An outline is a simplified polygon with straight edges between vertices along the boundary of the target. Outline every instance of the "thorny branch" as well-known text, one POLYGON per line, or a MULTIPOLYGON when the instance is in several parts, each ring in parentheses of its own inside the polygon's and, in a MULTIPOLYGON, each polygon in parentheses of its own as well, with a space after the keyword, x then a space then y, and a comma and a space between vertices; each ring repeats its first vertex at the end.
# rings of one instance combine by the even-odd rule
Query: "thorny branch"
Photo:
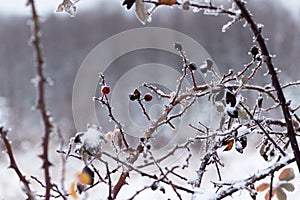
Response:
POLYGON ((281 106, 287 126, 287 130, 292 149, 295 157, 299 172, 300 172, 300 152, 296 137, 295 131, 293 127, 291 115, 283 92, 275 69, 268 49, 266 45, 264 37, 263 37, 260 29, 253 19, 252 16, 248 10, 245 6, 245 3, 239 0, 234 0, 234 1, 241 11, 242 15, 249 25, 251 30, 256 38, 256 40, 260 47, 262 54, 264 57, 264 61, 268 67, 269 73, 271 77, 272 83, 277 93, 281 106))
POLYGON ((40 24, 39 17, 36 10, 35 1, 33 0, 28 0, 28 5, 30 5, 32 12, 32 21, 31 25, 32 33, 32 42, 35 54, 36 70, 37 78, 36 76, 37 82, 37 100, 36 107, 40 112, 44 128, 44 135, 42 141, 43 152, 40 156, 43 161, 43 165, 46 189, 45 190, 45 199, 48 200, 50 199, 50 193, 52 186, 50 174, 50 166, 52 165, 49 160, 49 143, 50 139, 49 137, 52 130, 53 126, 50 120, 50 116, 46 108, 45 89, 45 84, 47 83, 47 79, 45 75, 44 69, 45 65, 41 48, 40 28, 40 24))

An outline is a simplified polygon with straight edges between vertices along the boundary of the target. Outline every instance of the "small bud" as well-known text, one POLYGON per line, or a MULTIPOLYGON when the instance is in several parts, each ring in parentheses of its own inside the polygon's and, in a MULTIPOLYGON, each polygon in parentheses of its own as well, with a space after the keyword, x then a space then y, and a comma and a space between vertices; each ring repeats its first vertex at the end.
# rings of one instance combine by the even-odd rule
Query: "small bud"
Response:
POLYGON ((256 56, 259 52, 259 50, 256 46, 252 46, 250 52, 253 56, 256 56))
POLYGON ((105 85, 104 87, 103 85, 101 90, 104 95, 106 95, 110 93, 110 87, 105 85))
POLYGON ((147 101, 151 101, 153 97, 152 96, 150 93, 146 93, 144 96, 144 100, 147 101))
POLYGON ((143 148, 144 149, 142 145, 139 145, 137 148, 137 152, 139 153, 143 152, 143 148))
POLYGON ((152 191, 153 190, 156 190, 158 187, 158 185, 155 181, 151 186, 152 191))
POLYGON ((177 51, 182 51, 182 49, 183 49, 181 44, 177 42, 175 42, 174 46, 177 51))
POLYGON ((197 65, 194 63, 190 63, 188 66, 190 70, 196 70, 197 69, 197 65))
POLYGON ((189 1, 185 1, 182 6, 182 9, 185 10, 189 10, 190 6, 190 2, 189 1))
POLYGON ((146 146, 149 151, 151 149, 151 145, 150 144, 146 144, 148 145, 146 146))

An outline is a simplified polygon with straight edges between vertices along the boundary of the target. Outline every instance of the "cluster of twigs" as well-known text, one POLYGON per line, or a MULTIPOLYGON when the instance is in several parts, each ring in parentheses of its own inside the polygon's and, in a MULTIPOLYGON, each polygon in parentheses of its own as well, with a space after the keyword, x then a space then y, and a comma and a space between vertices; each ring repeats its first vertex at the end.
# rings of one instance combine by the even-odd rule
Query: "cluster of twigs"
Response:
MULTIPOLYGON (((214 78, 211 82, 202 85, 198 84, 194 74, 199 67, 189 61, 181 44, 174 44, 183 61, 182 74, 177 83, 175 91, 170 94, 165 93, 153 85, 146 83, 142 85, 153 94, 168 101, 159 117, 152 119, 140 97, 134 97, 148 121, 148 127, 144 132, 144 136, 134 145, 127 141, 126 134, 121 121, 115 117, 110 101, 109 88, 104 91, 100 97, 93 98, 107 109, 108 117, 115 125, 115 130, 106 134, 99 132, 99 143, 93 141, 93 147, 87 146, 89 142, 82 141, 84 131, 74 138, 73 142, 81 145, 79 150, 71 153, 72 143, 67 151, 63 149, 63 139, 59 130, 56 130, 62 142, 61 147, 57 152, 62 155, 62 178, 60 187, 51 180, 50 172, 49 147, 50 135, 54 130, 54 125, 51 121, 46 107, 45 90, 47 79, 44 70, 44 62, 41 47, 39 18, 36 11, 34 0, 28 0, 32 13, 32 43, 35 55, 37 96, 36 108, 40 111, 44 133, 42 137, 42 147, 43 151, 40 157, 43 161, 44 181, 39 177, 30 177, 45 189, 45 194, 39 195, 33 193, 28 179, 18 166, 14 157, 13 151, 7 136, 8 131, 4 127, 0 126, 0 134, 10 161, 9 167, 13 169, 20 179, 28 199, 34 199, 39 196, 48 199, 52 197, 66 199, 70 195, 76 198, 75 192, 86 192, 103 182, 108 189, 107 199, 116 199, 132 173, 137 173, 140 178, 146 177, 153 181, 136 191, 127 199, 134 199, 145 190, 158 190, 163 193, 172 191, 178 199, 183 199, 183 193, 194 196, 203 194, 198 190, 209 165, 215 166, 219 181, 211 181, 216 188, 214 199, 222 199, 238 191, 246 190, 254 200, 257 193, 254 186, 256 182, 269 176, 291 163, 296 161, 300 172, 300 153, 296 138, 300 120, 296 113, 300 106, 292 109, 284 97, 283 89, 300 84, 299 81, 281 86, 268 49, 261 31, 261 27, 257 25, 243 1, 239 0, 233 0, 237 10, 227 9, 213 5, 212 2, 205 4, 197 4, 189 1, 183 2, 177 1, 173 4, 182 7, 187 6, 228 15, 237 19, 232 21, 244 20, 248 23, 258 45, 251 48, 252 60, 236 73, 232 70, 221 76, 214 67, 212 61, 206 60, 205 66, 200 69, 202 74, 211 73, 214 78), (201 127, 191 124, 189 126, 197 132, 196 137, 188 138, 184 143, 175 145, 173 149, 158 158, 154 156, 152 142, 155 138, 155 133, 161 126, 167 126, 172 129, 177 129, 173 122, 188 112, 196 101, 203 97, 209 97, 218 110, 222 115, 219 128, 215 130, 199 122, 201 127), (221 147, 226 151, 230 151, 234 143, 238 152, 242 153, 247 144, 247 138, 252 135, 262 138, 260 152, 264 159, 270 161, 274 156, 278 161, 267 168, 244 179, 232 181, 223 181, 220 169, 224 165, 219 155, 221 147), (88 169, 92 168, 89 179, 90 187, 83 187, 77 184, 77 190, 68 192, 64 190, 66 160, 64 156, 82 160, 88 169), (206 149, 202 157, 194 179, 190 180, 181 173, 185 170, 191 170, 190 164, 192 159, 199 160, 191 150, 191 146, 200 141, 206 141, 206 149), (263 87, 249 83, 263 66, 267 66, 271 79, 272 86, 263 87), (248 105, 243 99, 240 91, 248 91, 259 93, 256 105, 248 105), (176 163, 171 166, 163 167, 161 163, 173 157, 176 152, 185 152, 184 162, 176 163), (268 119, 259 117, 269 111, 281 107, 284 119, 268 119), (102 151, 102 143, 106 144, 108 136, 114 148, 113 152, 102 151), (263 108, 263 96, 270 96, 274 106, 263 108), (189 78, 193 83, 190 89, 183 88, 183 82, 189 78), (106 170, 101 171, 94 161, 100 161, 106 170), (150 173, 145 170, 150 166, 154 167, 157 172, 150 173), (273 126, 284 128, 284 131, 274 131, 273 126), (285 152, 290 145, 294 156, 285 152), (116 163, 116 167, 112 168, 109 163, 112 159, 116 163), (146 157, 148 161, 143 164, 137 163, 146 157), (94 183, 94 173, 98 176, 98 181, 94 183), (90 149, 97 149, 93 153, 90 149), (277 157, 274 152, 279 152, 277 157), (113 175, 119 177, 114 179, 113 175), (178 107, 179 111, 175 112, 178 107)), ((145 3, 154 4, 155 8, 159 6, 167 5, 166 1, 142 1, 145 3)), ((100 74, 100 86, 106 86, 105 76, 100 74)), ((272 192, 273 177, 270 186, 272 192)), ((125 1, 132 3, 136 1, 125 1)))

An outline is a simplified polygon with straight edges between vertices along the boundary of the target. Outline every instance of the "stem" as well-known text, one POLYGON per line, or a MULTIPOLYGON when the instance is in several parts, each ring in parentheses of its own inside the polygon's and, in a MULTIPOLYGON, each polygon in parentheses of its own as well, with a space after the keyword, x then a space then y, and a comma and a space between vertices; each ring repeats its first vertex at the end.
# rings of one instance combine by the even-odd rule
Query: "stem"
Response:
POLYGON ((215 200, 219 200, 231 195, 236 192, 246 188, 252 184, 258 181, 263 179, 273 173, 277 171, 291 163, 295 161, 294 157, 289 159, 285 158, 284 159, 283 161, 280 161, 261 171, 251 176, 246 179, 243 179, 239 181, 237 181, 228 188, 224 189, 216 194, 215 199, 215 200))
POLYGON ((276 90, 277 94, 287 126, 287 132, 295 158, 298 167, 299 173, 300 171, 300 153, 298 144, 296 139, 296 135, 293 127, 292 120, 286 100, 280 84, 279 79, 276 72, 274 67, 267 47, 264 39, 259 28, 252 18, 251 14, 249 12, 246 8, 243 2, 239 0, 234 0, 234 1, 241 11, 242 15, 250 26, 250 28, 256 38, 258 44, 259 44, 263 57, 264 55, 264 60, 268 68, 270 76, 271 76, 272 84, 276 90))
POLYGON ((43 165, 45 181, 46 188, 45 195, 45 200, 49 200, 50 196, 51 186, 52 188, 50 173, 49 168, 51 164, 48 158, 49 142, 49 136, 52 131, 52 125, 49 119, 49 115, 48 115, 46 107, 45 92, 46 77, 44 73, 44 62, 41 48, 40 31, 40 24, 39 17, 37 13, 34 0, 29 0, 28 2, 31 7, 32 13, 32 18, 33 22, 31 27, 33 40, 32 42, 35 55, 36 65, 36 72, 38 80, 37 85, 37 100, 36 107, 40 112, 42 118, 42 122, 44 127, 44 135, 42 140, 42 144, 43 152, 40 157, 43 161, 43 165))
POLYGON ((24 187, 25 192, 28 198, 28 200, 34 200, 34 197, 30 188, 29 183, 29 182, 24 175, 23 175, 16 162, 14 156, 9 140, 7 138, 7 132, 9 132, 2 127, 0 127, 0 135, 4 143, 8 157, 9 157, 10 163, 9 168, 13 169, 15 171, 24 187))

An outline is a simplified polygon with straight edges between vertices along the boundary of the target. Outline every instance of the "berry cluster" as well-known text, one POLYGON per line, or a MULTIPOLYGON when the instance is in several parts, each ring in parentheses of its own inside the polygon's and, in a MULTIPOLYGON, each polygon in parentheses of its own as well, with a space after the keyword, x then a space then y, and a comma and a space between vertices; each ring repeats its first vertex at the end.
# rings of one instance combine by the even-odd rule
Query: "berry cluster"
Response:
POLYGON ((129 95, 129 99, 132 101, 139 100, 151 101, 153 97, 152 96, 150 93, 146 93, 143 98, 141 98, 141 94, 139 90, 137 89, 135 89, 135 91, 129 95))

